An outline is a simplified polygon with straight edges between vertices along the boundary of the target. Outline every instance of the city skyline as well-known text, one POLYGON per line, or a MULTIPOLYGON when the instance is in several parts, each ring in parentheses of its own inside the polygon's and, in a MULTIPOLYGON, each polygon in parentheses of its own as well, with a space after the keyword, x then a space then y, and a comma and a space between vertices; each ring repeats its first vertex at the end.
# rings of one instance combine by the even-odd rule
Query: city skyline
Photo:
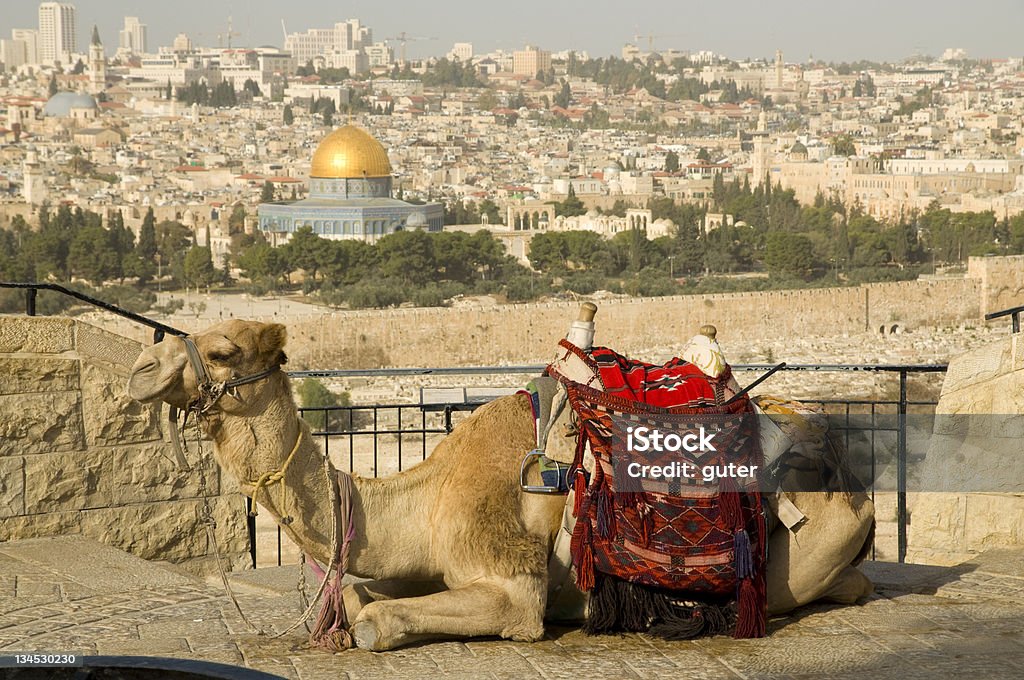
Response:
MULTIPOLYGON (((551 50, 577 49, 595 56, 618 55, 625 42, 636 42, 641 49, 711 50, 735 58, 771 58, 777 48, 784 50, 788 62, 804 61, 811 57, 827 61, 877 60, 897 61, 918 53, 937 56, 947 47, 965 48, 971 58, 1003 58, 1023 54, 1014 29, 1024 21, 1024 5, 1008 0, 980 0, 971 6, 971 15, 965 17, 949 2, 914 0, 898 3, 864 0, 854 13, 803 0, 782 0, 773 4, 740 0, 728 6, 687 6, 683 12, 676 3, 657 0, 641 6, 591 2, 585 9, 572 3, 554 4, 526 0, 498 14, 466 1, 446 2, 442 11, 423 4, 351 2, 332 10, 313 0, 293 0, 283 12, 280 4, 262 0, 181 0, 172 6, 160 3, 77 0, 77 43, 85 46, 93 25, 97 25, 108 53, 115 51, 124 16, 136 16, 149 27, 149 49, 170 44, 174 36, 184 31, 198 44, 216 47, 218 34, 225 34, 231 16, 235 46, 283 45, 282 18, 290 33, 355 18, 372 27, 377 40, 403 33, 437 39, 408 42, 409 57, 444 56, 454 42, 473 42, 477 54, 497 49, 513 50, 529 43, 551 50), (960 16, 955 24, 947 19, 956 10, 960 16)), ((36 28, 39 2, 32 0, 8 0, 0 27, 0 34, 7 36, 13 28, 36 28)))

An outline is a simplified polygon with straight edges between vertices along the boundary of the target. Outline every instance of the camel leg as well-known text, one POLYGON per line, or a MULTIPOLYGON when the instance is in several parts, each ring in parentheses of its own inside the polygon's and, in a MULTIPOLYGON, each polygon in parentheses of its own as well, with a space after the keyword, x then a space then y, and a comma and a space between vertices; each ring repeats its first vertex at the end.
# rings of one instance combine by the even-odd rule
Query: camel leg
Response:
POLYGON ((872 594, 874 590, 873 584, 860 570, 853 566, 847 566, 838 576, 826 592, 822 595, 822 599, 841 604, 854 604, 859 600, 872 594))
POLYGON ((442 591, 446 588, 443 582, 396 580, 367 580, 345 585, 343 589, 343 601, 348 621, 354 621, 364 607, 372 602, 404 598, 414 598, 442 591))
POLYGON ((480 580, 467 585, 420 597, 374 601, 364 607, 350 629, 359 648, 382 651, 423 640, 452 637, 498 636, 519 641, 536 641, 544 635, 543 622, 545 586, 542 579, 534 576, 520 576, 491 581, 480 580))

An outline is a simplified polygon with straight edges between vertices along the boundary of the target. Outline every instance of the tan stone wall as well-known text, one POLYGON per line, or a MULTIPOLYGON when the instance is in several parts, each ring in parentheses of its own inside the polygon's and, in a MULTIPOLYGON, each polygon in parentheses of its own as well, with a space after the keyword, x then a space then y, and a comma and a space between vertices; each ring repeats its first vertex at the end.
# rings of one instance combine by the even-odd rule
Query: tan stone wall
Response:
MULTIPOLYGON (((979 283, 975 278, 863 285, 859 287, 599 301, 597 344, 606 344, 628 354, 690 338, 705 322, 717 325, 721 339, 731 343, 744 340, 783 339, 796 336, 833 336, 898 325, 908 327, 954 325, 979 317, 979 283)), ((543 362, 550 357, 538 355, 538 348, 548 348, 563 335, 580 306, 575 302, 450 309, 408 309, 327 313, 316 317, 288 320, 290 368, 482 365, 543 362)))
POLYGON ((130 400, 125 391, 130 367, 142 349, 141 344, 78 321, 62 318, 0 316, 0 541, 59 534, 83 534, 144 558, 182 563, 197 571, 216 568, 214 561, 202 559, 212 552, 202 520, 203 497, 209 497, 221 550, 236 568, 249 563, 243 497, 222 480, 208 445, 206 460, 200 462, 197 449, 188 454, 193 471, 179 471, 173 461, 159 409, 130 400))
MULTIPOLYGON (((1024 305, 1024 255, 1001 257, 970 257, 968 267, 968 277, 978 280, 981 287, 980 311, 982 315, 1018 306, 1024 305)), ((1009 318, 992 322, 1009 325, 1009 318)))
POLYGON ((908 560, 925 563, 954 564, 988 549, 1024 545, 1024 493, 1001 493, 989 492, 955 493, 957 485, 963 489, 996 489, 1002 483, 1013 487, 1020 478, 1020 454, 1024 430, 1024 336, 1019 334, 962 355, 950 362, 937 409, 939 416, 924 462, 915 466, 918 472, 915 486, 920 489, 950 489, 909 494, 908 501, 911 517, 908 535, 908 560), (943 418, 941 414, 961 416, 943 418))

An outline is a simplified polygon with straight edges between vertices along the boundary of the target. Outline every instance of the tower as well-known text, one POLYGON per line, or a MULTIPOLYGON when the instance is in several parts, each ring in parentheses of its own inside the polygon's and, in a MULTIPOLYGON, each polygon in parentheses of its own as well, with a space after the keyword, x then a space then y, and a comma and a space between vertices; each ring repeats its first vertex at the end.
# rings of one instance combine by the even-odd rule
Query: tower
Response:
POLYGON ((758 117, 757 130, 752 134, 753 148, 751 163, 752 168, 751 187, 759 187, 764 181, 769 168, 770 137, 767 128, 767 116, 763 108, 758 117))
POLYGON ((775 62, 775 88, 780 90, 783 86, 783 75, 784 69, 783 54, 781 50, 777 50, 775 62))
POLYGON ((39 19, 39 58, 41 63, 52 64, 56 61, 69 62, 71 54, 77 52, 75 17, 76 11, 74 5, 55 2, 42 2, 39 7, 38 15, 39 19))
POLYGON ((142 54, 147 52, 147 25, 141 23, 138 17, 132 17, 126 16, 124 19, 124 27, 119 34, 119 46, 121 50, 134 54, 142 54))
POLYGON ((94 24, 91 42, 89 49, 89 89, 92 94, 98 94, 102 92, 106 89, 106 59, 104 49, 98 33, 98 29, 94 24))
POLYGON ((23 176, 24 180, 23 189, 23 195, 25 202, 31 205, 41 205, 46 199, 46 189, 36 152, 33 147, 27 150, 23 166, 23 176))

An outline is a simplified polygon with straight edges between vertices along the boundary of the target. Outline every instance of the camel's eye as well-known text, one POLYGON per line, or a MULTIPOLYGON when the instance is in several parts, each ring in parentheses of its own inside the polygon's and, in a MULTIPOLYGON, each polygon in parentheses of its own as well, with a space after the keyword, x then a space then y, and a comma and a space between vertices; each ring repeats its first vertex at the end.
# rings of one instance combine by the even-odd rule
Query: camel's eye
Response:
POLYGON ((208 353, 208 357, 210 361, 224 363, 230 361, 237 353, 237 348, 230 349, 220 349, 214 350, 208 353))

